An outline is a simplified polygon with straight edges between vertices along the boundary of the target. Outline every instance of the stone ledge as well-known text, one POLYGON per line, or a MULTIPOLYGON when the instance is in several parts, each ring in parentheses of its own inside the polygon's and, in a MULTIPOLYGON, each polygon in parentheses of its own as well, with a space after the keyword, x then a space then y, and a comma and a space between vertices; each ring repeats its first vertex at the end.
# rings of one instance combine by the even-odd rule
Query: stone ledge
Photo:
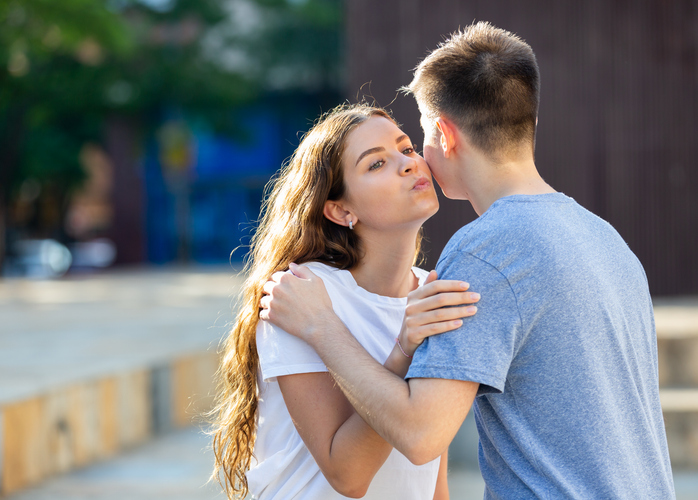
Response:
POLYGON ((5 495, 18 491, 58 473, 63 473, 107 458, 172 428, 181 428, 200 420, 203 413, 211 407, 213 392, 213 379, 219 363, 219 356, 213 351, 197 353, 175 359, 163 366, 141 368, 111 376, 71 384, 23 401, 0 405, 0 494, 5 495))
POLYGON ((233 269, 220 268, 175 268, 137 269, 85 276, 76 276, 54 281, 0 280, 0 413, 0 496, 25 488, 51 476, 106 459, 169 429, 189 425, 211 405, 214 373, 217 369, 219 343, 233 317, 234 299, 242 281, 233 269))
POLYGON ((660 398, 663 412, 670 412, 674 413, 679 412, 694 412, 698 413, 698 388, 662 388, 660 391, 660 398))
POLYGON ((657 334, 659 339, 681 339, 694 338, 698 339, 698 297, 678 297, 674 298, 659 298, 654 300, 654 311, 657 334))

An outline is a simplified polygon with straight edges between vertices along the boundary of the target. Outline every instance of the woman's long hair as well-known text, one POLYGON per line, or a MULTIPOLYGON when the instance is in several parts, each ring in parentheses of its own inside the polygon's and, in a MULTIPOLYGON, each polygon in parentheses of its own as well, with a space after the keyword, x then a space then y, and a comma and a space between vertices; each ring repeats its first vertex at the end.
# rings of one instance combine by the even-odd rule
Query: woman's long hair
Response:
MULTIPOLYGON (((250 469, 255 438, 258 401, 258 377, 259 360, 256 345, 256 330, 259 319, 259 303, 263 295, 262 287, 273 273, 288 269, 288 264, 319 261, 341 269, 348 269, 360 262, 361 244, 356 232, 325 219, 323 212, 326 200, 340 200, 345 193, 342 159, 347 137, 353 129, 373 116, 381 116, 394 121, 384 109, 361 104, 340 106, 322 116, 305 136, 290 160, 268 187, 272 190, 263 203, 261 222, 251 241, 251 251, 243 272, 247 274, 242 290, 242 302, 234 325, 225 342, 214 411, 213 444, 215 463, 213 475, 223 486, 229 498, 243 498, 249 493, 245 473, 250 469)), ((419 250, 421 232, 415 253, 419 250)))

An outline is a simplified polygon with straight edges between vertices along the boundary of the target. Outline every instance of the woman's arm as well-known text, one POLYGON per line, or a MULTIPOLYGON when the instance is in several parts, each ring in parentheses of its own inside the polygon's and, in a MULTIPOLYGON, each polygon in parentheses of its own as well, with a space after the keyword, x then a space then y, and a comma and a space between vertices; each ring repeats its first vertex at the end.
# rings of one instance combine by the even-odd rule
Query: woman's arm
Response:
POLYGON ((342 495, 354 498, 359 498, 365 495, 372 480, 391 452, 393 448, 370 428, 353 409, 336 384, 329 373, 309 373, 279 377, 278 381, 287 407, 299 434, 331 486, 342 495))
MULTIPOLYGON (((287 407, 298 432, 331 486, 342 495, 359 498, 364 496, 373 478, 392 451, 392 446, 383 440, 353 409, 334 381, 329 373, 308 373, 279 377, 278 381, 287 407)), ((436 273, 432 272, 423 286, 410 294, 405 318, 400 335, 401 346, 405 353, 396 345, 385 363, 385 367, 400 377, 406 375, 411 359, 411 355, 426 337, 456 328, 461 323, 455 319, 475 314, 475 308, 451 307, 437 311, 432 309, 476 301, 475 297, 465 296, 463 287, 460 282, 441 281, 432 283, 436 278, 436 273)))
POLYGON ((434 496, 434 500, 449 500, 450 498, 448 486, 448 480, 447 476, 448 466, 448 449, 441 457, 437 480, 435 492, 434 496))

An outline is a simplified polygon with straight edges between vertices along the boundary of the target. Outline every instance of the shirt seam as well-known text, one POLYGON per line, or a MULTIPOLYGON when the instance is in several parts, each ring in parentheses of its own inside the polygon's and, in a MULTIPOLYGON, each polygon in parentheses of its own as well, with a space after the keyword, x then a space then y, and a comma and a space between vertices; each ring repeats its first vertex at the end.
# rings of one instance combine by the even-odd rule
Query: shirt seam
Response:
POLYGON ((495 265, 469 251, 458 249, 457 252, 463 254, 469 255, 494 269, 504 278, 514 298, 518 317, 522 334, 522 338, 515 348, 515 351, 512 356, 512 362, 518 353, 525 339, 524 332, 526 331, 524 328, 524 323, 520 307, 518 297, 511 284, 507 276, 495 265))
POLYGON ((502 392, 507 379, 496 382, 490 374, 471 369, 461 370, 459 366, 453 365, 423 364, 418 364, 414 366, 416 371, 422 370, 425 371, 432 370, 436 371, 455 370, 463 372, 465 373, 463 374, 458 373, 460 378, 455 379, 451 377, 428 376, 418 375, 409 375, 405 378, 430 378, 467 381, 476 382, 493 388, 498 391, 502 392), (499 389, 498 385, 502 385, 502 390, 499 389), (482 381, 477 380, 477 378, 485 379, 482 381), (486 379, 490 379, 491 383, 486 380, 486 379), (466 377, 474 377, 472 378, 464 378, 466 377))
POLYGON ((270 368, 266 369, 262 368, 262 372, 263 380, 267 380, 272 378, 276 378, 283 376, 310 373, 319 373, 328 371, 327 366, 320 362, 316 362, 314 363, 309 363, 290 365, 285 365, 282 367, 270 368), (299 371, 294 371, 299 369, 299 371))

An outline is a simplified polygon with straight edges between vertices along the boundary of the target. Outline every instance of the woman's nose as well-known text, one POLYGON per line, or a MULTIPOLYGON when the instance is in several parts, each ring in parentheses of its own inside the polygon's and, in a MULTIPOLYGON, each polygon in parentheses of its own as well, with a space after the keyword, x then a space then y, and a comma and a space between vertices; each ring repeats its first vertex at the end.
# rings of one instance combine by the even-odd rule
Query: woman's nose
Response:
POLYGON ((404 159, 400 167, 400 174, 403 175, 408 174, 412 172, 417 168, 416 161, 415 159, 407 157, 404 157, 404 159))

